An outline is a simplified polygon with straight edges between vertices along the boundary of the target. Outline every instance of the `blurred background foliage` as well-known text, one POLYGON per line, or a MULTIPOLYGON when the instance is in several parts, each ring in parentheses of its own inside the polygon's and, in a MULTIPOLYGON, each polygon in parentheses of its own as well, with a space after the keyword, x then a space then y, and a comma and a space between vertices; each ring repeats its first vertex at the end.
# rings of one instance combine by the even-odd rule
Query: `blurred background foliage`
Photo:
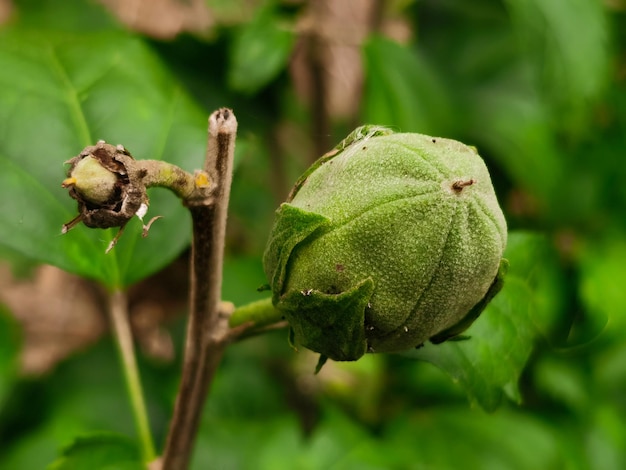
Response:
MULTIPOLYGON (((200 166, 203 141, 204 121, 195 119, 223 105, 235 109, 240 129, 231 205, 224 297, 238 305, 258 298, 255 288, 264 283, 260 259, 274 211, 299 173, 358 124, 369 122, 407 131, 455 138, 477 147, 487 163, 512 231, 511 263, 525 278, 538 311, 548 314, 528 317, 537 332, 524 355, 518 391, 510 391, 491 414, 468 402, 461 376, 452 381, 432 365, 403 356, 369 356, 354 364, 328 364, 317 377, 311 374, 317 358, 303 351, 292 353, 282 330, 237 344, 229 349, 208 400, 192 468, 255 469, 519 468, 626 469, 626 184, 626 2, 622 0, 165 0, 156 1, 18 0, 0 2, 0 61, 21 51, 34 58, 37 45, 48 42, 68 51, 76 67, 119 53, 122 66, 105 97, 114 109, 88 123, 91 130, 115 128, 134 155, 156 135, 154 121, 169 113, 162 98, 173 82, 184 94, 177 141, 156 147, 180 154, 180 162, 200 166), (117 94, 129 101, 145 92, 155 99, 115 109, 117 94), (144 80, 149 90, 123 88, 129 76, 144 80)), ((149 248, 119 246, 119 263, 98 270, 69 248, 25 243, 20 210, 29 211, 29 191, 11 194, 8 176, 1 194, 0 255, 5 261, 0 283, 0 385, 0 469, 43 469, 79 434, 96 430, 135 436, 127 399, 101 307, 102 295, 90 280, 73 277, 41 263, 50 263, 101 281, 114 270, 130 289, 133 326, 141 348, 141 368, 155 439, 162 444, 176 391, 184 326, 188 233, 183 222, 174 227, 161 220, 162 239, 153 227, 149 248), (156 261, 147 255, 155 250, 164 254, 156 261), (135 249, 134 265, 123 257, 135 249)), ((13 157, 15 134, 29 145, 58 136, 55 110, 33 106, 17 125, 12 110, 22 102, 12 89, 36 80, 34 69, 5 69, 1 74, 0 173, 29 169, 26 157, 13 157)), ((56 184, 64 177, 58 164, 91 143, 78 139, 60 153, 38 149, 35 156, 47 163, 31 173, 56 184)), ((73 203, 59 191, 59 215, 71 214, 73 203)), ((51 238, 65 220, 41 221, 56 230, 42 235, 51 238)), ((94 258, 105 242, 90 234, 94 258)), ((51 198, 38 189, 42 202, 51 198)))

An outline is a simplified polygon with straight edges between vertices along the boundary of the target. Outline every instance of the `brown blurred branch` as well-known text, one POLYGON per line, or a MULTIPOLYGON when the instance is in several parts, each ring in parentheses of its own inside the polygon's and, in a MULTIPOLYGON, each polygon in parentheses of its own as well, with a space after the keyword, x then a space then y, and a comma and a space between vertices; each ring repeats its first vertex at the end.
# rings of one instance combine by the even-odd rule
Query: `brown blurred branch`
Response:
POLYGON ((328 109, 326 104, 327 100, 328 88, 324 57, 325 50, 323 39, 316 32, 312 32, 305 37, 304 41, 306 52, 308 72, 311 82, 311 107, 312 123, 311 132, 314 138, 314 160, 325 153, 331 147, 330 124, 328 109))
POLYGON ((300 46, 296 51, 292 67, 296 88, 307 97, 311 110, 311 133, 313 140, 313 159, 316 159, 330 149, 335 140, 332 134, 332 119, 347 119, 350 123, 356 121, 361 99, 363 80, 363 67, 361 55, 361 46, 369 34, 380 26, 383 7, 380 0, 352 0, 348 2, 340 2, 329 0, 310 0, 305 13, 298 26, 301 36, 300 46))

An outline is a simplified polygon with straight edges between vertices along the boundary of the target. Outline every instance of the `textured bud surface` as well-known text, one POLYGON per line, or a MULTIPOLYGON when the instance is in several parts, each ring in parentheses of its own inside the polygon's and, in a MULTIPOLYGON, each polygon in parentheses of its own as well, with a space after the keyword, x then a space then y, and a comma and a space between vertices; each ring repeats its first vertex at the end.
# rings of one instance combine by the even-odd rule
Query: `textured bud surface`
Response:
POLYGON ((335 360, 355 360, 366 352, 395 352, 415 347, 430 339, 439 342, 459 333, 475 319, 500 286, 496 280, 507 238, 506 223, 496 198, 486 166, 474 149, 456 141, 417 134, 394 134, 385 129, 364 127, 357 130, 332 152, 318 161, 297 183, 290 200, 279 208, 264 258, 264 267, 272 288, 274 305, 288 318, 296 342, 335 360))

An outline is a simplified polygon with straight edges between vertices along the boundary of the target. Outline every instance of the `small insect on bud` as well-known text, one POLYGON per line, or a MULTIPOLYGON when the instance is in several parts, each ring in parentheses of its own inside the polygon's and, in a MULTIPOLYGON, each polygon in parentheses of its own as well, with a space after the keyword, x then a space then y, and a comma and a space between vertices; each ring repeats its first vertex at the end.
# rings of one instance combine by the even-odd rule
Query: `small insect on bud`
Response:
POLYGON ((264 268, 271 286, 273 303, 289 322, 295 342, 335 360, 356 360, 367 352, 395 352, 417 347, 428 340, 439 343, 460 334, 473 322, 501 287, 505 263, 502 257, 507 237, 506 222, 497 201, 487 168, 475 149, 453 140, 408 133, 396 133, 381 127, 364 126, 356 130, 338 146, 313 165, 297 182, 288 199, 278 210, 264 256, 264 268))

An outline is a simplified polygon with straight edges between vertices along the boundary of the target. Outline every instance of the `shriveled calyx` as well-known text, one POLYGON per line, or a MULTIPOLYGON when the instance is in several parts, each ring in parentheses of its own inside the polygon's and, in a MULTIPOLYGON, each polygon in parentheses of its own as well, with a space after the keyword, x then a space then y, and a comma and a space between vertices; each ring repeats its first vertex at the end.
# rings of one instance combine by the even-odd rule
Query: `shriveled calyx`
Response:
POLYGON ((336 360, 355 360, 367 352, 392 352, 417 347, 427 340, 441 342, 458 335, 471 324, 501 287, 504 264, 502 256, 506 241, 506 223, 496 198, 486 166, 474 149, 459 142, 417 134, 395 134, 385 128, 366 126, 356 130, 335 149, 312 166, 296 184, 288 201, 279 207, 264 258, 265 271, 272 289, 274 304, 289 321, 295 342, 336 360))

